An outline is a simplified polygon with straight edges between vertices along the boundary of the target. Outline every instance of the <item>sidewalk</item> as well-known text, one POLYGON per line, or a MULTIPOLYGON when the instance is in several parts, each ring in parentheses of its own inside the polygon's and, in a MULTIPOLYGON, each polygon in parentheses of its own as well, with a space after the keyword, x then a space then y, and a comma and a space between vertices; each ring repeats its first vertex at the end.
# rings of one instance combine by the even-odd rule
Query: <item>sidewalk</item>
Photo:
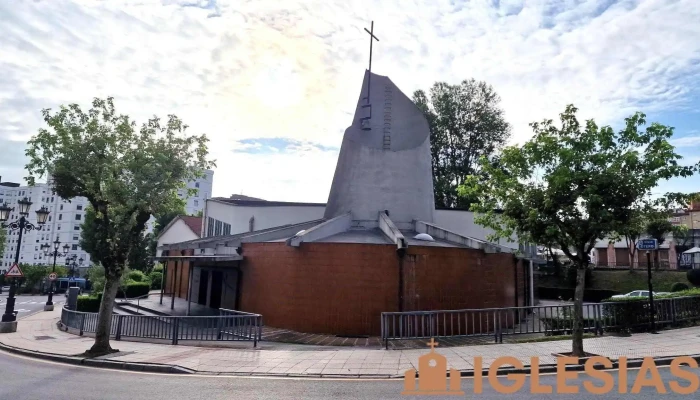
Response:
MULTIPOLYGON (((247 342, 239 342, 236 348, 194 347, 112 340, 112 346, 121 352, 101 358, 116 362, 133 363, 147 363, 183 367, 197 373, 216 374, 296 376, 319 377, 400 377, 408 369, 418 367, 418 357, 426 353, 429 349, 399 350, 385 350, 262 342, 256 350, 247 342)), ((700 326, 666 331, 657 335, 639 334, 628 337, 602 337, 586 339, 584 345, 585 351, 617 360, 621 355, 633 359, 647 356, 664 357, 700 354, 700 326)), ((0 335, 0 344, 26 350, 68 356, 80 354, 91 346, 93 339, 60 331, 56 325, 60 315, 60 308, 52 312, 43 312, 21 319, 16 333, 0 335)), ((562 341, 515 344, 496 344, 443 348, 437 347, 436 351, 447 357, 448 367, 468 371, 473 368, 472 361, 475 356, 482 356, 485 367, 498 357, 511 356, 518 358, 527 366, 534 355, 540 357, 540 365, 557 363, 552 353, 570 351, 571 343, 567 340, 562 341)))

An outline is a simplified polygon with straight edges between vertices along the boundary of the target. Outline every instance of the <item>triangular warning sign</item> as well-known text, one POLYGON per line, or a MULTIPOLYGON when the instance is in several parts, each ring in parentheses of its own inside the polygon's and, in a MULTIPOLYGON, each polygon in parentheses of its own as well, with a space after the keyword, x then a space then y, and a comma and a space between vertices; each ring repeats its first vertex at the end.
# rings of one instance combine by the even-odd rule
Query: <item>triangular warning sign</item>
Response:
POLYGON ((5 273, 5 277, 23 277, 23 274, 18 265, 16 263, 12 265, 12 267, 5 273))

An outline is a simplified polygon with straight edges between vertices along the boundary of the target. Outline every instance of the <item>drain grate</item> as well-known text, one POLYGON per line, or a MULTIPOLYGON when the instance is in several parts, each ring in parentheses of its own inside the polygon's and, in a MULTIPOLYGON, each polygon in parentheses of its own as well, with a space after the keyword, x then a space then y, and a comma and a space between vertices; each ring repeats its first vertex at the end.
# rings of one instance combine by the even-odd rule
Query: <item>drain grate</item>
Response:
POLYGON ((55 339, 55 337, 49 336, 35 336, 35 340, 44 340, 55 339))

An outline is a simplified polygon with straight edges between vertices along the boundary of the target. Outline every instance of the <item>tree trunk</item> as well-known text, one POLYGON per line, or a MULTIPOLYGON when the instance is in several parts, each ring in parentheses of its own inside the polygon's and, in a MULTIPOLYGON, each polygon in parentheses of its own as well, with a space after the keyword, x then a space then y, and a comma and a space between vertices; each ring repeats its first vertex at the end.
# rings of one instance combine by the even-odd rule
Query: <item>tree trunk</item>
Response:
POLYGON ((99 311, 94 344, 87 353, 93 356, 103 355, 119 351, 111 348, 110 343, 110 335, 113 309, 115 300, 119 286, 119 276, 113 276, 116 274, 105 274, 105 281, 104 290, 99 311))
POLYGON ((588 267, 584 264, 579 264, 577 270, 577 276, 574 300, 573 311, 572 347, 572 355, 579 357, 584 356, 583 343, 583 301, 585 286, 586 268, 588 267))

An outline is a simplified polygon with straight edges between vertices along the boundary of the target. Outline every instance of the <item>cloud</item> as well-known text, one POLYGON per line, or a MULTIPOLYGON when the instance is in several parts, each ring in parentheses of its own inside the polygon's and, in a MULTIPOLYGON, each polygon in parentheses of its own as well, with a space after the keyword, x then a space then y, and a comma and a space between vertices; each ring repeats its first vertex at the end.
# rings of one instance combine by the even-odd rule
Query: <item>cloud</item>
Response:
POLYGON ((700 131, 691 131, 686 136, 675 138, 671 140, 671 144, 676 147, 693 147, 700 146, 700 131))
MULTIPOLYGON (((212 156, 218 160, 214 189, 215 196, 243 192, 269 199, 325 201, 344 129, 350 124, 368 57, 368 35, 362 30, 375 20, 374 71, 389 76, 407 95, 436 81, 456 82, 472 77, 492 84, 501 97, 508 121, 514 126, 512 142, 521 142, 532 135, 527 123, 557 116, 569 102, 577 105, 583 118, 595 117, 599 124, 617 124, 634 111, 675 113, 699 108, 691 99, 700 92, 700 24, 700 4, 693 0, 588 0, 476 0, 467 2, 405 0, 398 7, 396 1, 262 0, 114 0, 108 1, 45 1, 0 3, 0 139, 24 142, 41 126, 40 109, 75 102, 87 107, 93 97, 114 96, 119 110, 141 121, 153 115, 178 114, 194 131, 210 135, 212 156)), ((13 160, 13 168, 0 164, 2 179, 21 179, 24 161, 13 160)))

